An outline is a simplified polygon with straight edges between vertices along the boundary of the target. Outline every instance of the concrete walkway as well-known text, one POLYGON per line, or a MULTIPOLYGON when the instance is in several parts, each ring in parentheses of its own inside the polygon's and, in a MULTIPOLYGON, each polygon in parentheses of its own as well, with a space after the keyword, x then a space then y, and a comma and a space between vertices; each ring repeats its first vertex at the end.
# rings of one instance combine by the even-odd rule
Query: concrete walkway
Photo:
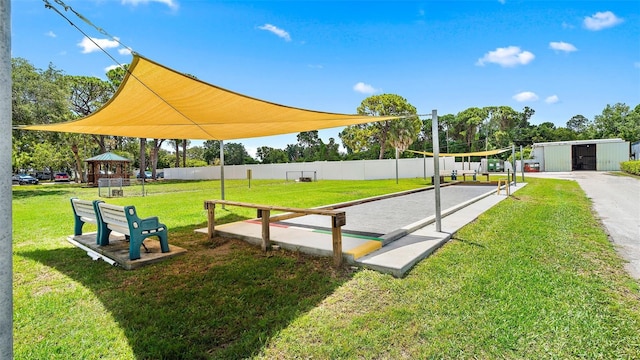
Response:
POLYGON ((607 172, 585 171, 575 171, 573 172, 565 172, 527 173, 524 177, 540 177, 572 180, 577 182, 593 203, 593 208, 598 215, 604 226, 619 255, 628 262, 625 267, 629 274, 636 279, 640 279, 640 181, 636 178, 607 172))

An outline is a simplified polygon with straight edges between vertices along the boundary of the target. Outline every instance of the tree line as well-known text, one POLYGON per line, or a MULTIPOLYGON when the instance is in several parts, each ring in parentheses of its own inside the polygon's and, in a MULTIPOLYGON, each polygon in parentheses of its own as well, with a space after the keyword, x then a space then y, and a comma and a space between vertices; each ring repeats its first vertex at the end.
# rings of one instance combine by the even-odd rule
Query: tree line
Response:
MULTIPOLYGON (((402 157, 417 156, 404 150, 433 151, 432 124, 430 117, 418 116, 417 109, 401 96, 394 94, 382 94, 368 97, 357 107, 357 114, 373 116, 400 116, 398 120, 375 122, 345 127, 339 134, 339 140, 346 151, 340 151, 340 144, 332 137, 325 143, 314 130, 297 134, 297 142, 282 149, 265 146, 259 147, 253 159, 241 143, 224 143, 224 163, 233 165, 263 163, 274 163, 393 158, 397 153, 402 157)), ((528 106, 519 111, 507 106, 472 107, 454 114, 439 115, 439 152, 458 153, 497 149, 514 145, 527 147, 536 142, 613 138, 618 137, 631 142, 640 140, 640 104, 632 108, 622 102, 605 106, 602 112, 591 120, 579 113, 568 120, 565 126, 559 127, 549 121, 534 126, 530 121, 536 111, 528 106)), ((134 168, 151 171, 155 179, 158 168, 185 167, 215 165, 220 163, 220 141, 206 140, 202 146, 189 146, 191 141, 180 139, 144 139, 111 136, 13 130, 12 169, 14 173, 45 170, 69 172, 77 176, 76 181, 84 181, 84 159, 109 151, 131 159, 134 168)), ((107 71, 105 80, 95 77, 67 75, 52 64, 45 69, 38 69, 24 58, 12 58, 12 125, 50 124, 77 119, 94 113, 113 96, 124 78, 127 67, 107 71)))

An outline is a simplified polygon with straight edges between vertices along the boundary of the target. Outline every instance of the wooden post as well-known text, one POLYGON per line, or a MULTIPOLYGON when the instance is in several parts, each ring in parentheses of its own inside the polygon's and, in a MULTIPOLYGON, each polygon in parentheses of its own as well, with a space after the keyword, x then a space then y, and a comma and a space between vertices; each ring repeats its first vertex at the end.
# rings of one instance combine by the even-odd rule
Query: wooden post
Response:
POLYGON ((266 251, 271 248, 270 243, 270 229, 269 225, 270 221, 270 210, 266 209, 261 210, 262 222, 262 242, 261 246, 263 251, 266 251))
POLYGON ((209 240, 212 240, 214 236, 215 230, 215 203, 208 202, 207 204, 208 216, 208 236, 209 240))
POLYGON ((334 266, 339 268, 342 264, 342 246, 341 227, 346 224, 346 216, 345 212, 341 212, 331 217, 332 223, 332 235, 334 266))
POLYGON ((333 253, 334 263, 335 267, 340 267, 342 264, 342 246, 341 229, 340 227, 332 226, 333 253))

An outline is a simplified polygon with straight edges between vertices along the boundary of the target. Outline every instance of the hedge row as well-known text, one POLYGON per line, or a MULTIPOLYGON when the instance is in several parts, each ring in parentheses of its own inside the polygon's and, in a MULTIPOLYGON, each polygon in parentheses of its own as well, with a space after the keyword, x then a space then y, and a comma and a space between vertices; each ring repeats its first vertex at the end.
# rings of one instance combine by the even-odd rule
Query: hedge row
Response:
POLYGON ((633 161, 626 161, 621 163, 621 170, 625 172, 626 172, 640 176, 640 160, 637 160, 633 161))

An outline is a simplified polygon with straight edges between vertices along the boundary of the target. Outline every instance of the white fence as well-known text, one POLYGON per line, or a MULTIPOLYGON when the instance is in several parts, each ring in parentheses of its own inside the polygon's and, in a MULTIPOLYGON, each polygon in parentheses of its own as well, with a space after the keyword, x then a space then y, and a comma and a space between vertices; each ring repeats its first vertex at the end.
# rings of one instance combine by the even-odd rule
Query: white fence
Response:
MULTIPOLYGON (((396 159, 386 159, 382 160, 329 161, 297 163, 273 164, 238 165, 224 165, 225 179, 247 179, 247 170, 251 170, 251 178, 256 179, 279 179, 286 180, 288 171, 291 180, 293 172, 303 172, 307 174, 315 172, 317 180, 361 180, 392 179, 396 177, 396 159)), ((195 180, 207 180, 220 179, 220 166, 211 166, 207 167, 187 168, 164 168, 165 179, 195 180)), ((430 178, 433 174, 433 158, 398 159, 398 178, 420 178, 425 177, 430 178)), ((440 170, 467 169, 476 170, 480 163, 456 163, 453 158, 440 158, 440 170)))

